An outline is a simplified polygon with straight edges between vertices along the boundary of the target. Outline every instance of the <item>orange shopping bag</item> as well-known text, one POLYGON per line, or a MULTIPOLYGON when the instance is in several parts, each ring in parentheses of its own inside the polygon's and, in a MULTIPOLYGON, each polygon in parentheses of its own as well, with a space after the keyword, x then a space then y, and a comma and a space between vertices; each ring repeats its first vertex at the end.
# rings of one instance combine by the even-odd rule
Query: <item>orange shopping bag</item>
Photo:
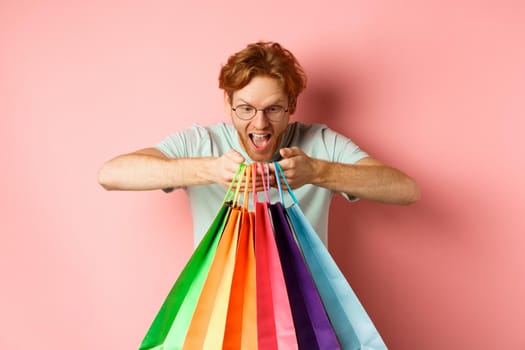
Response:
POLYGON ((257 350, 257 324, 255 262, 254 239, 254 213, 248 211, 248 187, 252 167, 247 167, 246 174, 244 200, 244 206, 241 210, 241 219, 234 272, 233 276, 223 345, 223 349, 237 350, 240 349, 250 349, 257 350))

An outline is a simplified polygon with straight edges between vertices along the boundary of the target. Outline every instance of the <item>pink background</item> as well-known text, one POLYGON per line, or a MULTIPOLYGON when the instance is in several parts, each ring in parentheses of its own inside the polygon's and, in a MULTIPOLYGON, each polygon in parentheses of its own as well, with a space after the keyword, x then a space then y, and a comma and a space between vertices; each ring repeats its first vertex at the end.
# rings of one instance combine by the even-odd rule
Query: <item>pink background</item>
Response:
POLYGON ((216 79, 221 64, 231 53, 258 39, 279 41, 299 57, 310 77, 308 90, 300 99, 296 119, 323 122, 346 134, 374 156, 415 176, 424 196, 414 207, 397 207, 362 201, 351 205, 338 198, 333 205, 330 248, 391 349, 525 349, 525 278, 523 200, 525 195, 523 159, 525 146, 523 139, 525 101, 525 4, 519 1, 327 1, 314 5, 304 1, 226 2, 114 1, 0 1, 0 138, 2 153, 0 210, 1 216, 0 275, 0 349, 135 349, 191 252, 191 226, 184 192, 107 193, 96 183, 99 166, 114 155, 153 145, 169 133, 197 122, 203 124, 226 120, 216 79))

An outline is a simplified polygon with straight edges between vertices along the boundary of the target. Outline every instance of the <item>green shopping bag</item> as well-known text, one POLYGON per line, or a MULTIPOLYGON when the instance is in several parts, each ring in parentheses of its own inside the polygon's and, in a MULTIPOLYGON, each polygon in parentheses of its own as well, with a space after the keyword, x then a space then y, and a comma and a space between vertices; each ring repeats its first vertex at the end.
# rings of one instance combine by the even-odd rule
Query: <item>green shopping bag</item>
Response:
POLYGON ((176 281, 147 332, 138 350, 155 350, 180 349, 183 343, 205 281, 222 233, 228 221, 232 208, 232 196, 236 197, 239 191, 241 174, 246 166, 242 164, 238 169, 224 199, 223 203, 210 227, 176 281), (233 184, 238 183, 235 196, 232 191, 233 184))

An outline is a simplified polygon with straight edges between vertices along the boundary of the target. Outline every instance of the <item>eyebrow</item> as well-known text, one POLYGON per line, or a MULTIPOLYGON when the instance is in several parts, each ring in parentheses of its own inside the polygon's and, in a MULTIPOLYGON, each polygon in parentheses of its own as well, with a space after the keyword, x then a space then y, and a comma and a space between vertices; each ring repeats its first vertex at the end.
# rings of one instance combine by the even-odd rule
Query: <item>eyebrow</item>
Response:
MULTIPOLYGON (((270 106, 279 105, 285 102, 282 100, 284 99, 280 98, 278 100, 272 103, 268 104, 266 108, 270 106)), ((243 104, 247 104, 251 106, 254 106, 251 103, 241 98, 239 98, 238 102, 242 102, 243 104)))

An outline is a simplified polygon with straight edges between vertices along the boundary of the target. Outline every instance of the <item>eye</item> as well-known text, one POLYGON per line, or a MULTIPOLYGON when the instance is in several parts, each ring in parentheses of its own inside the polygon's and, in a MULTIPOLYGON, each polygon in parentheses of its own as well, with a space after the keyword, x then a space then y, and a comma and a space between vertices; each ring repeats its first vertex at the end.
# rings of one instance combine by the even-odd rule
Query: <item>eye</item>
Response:
POLYGON ((279 113, 284 109, 280 106, 278 105, 274 105, 272 106, 268 106, 270 107, 266 108, 266 112, 269 113, 275 114, 279 113))
POLYGON ((254 107, 253 107, 249 105, 241 105, 236 108, 237 111, 244 114, 248 114, 253 113, 254 107))

